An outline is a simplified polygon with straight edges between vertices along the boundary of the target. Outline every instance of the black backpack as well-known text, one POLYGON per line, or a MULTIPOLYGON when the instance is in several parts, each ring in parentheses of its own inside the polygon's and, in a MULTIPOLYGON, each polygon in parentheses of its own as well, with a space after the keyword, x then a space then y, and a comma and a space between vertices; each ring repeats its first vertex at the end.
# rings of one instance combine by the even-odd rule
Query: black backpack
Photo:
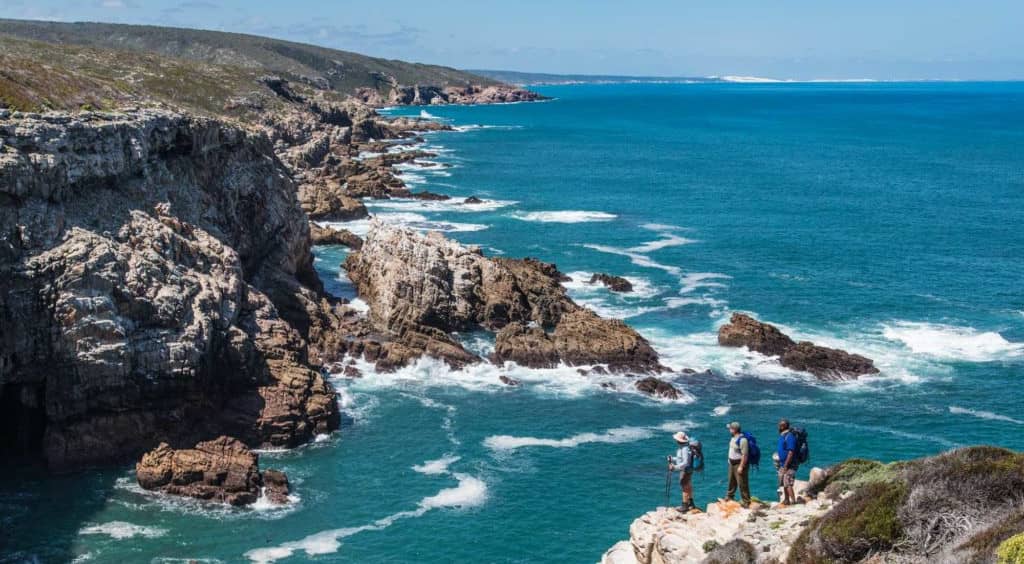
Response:
POLYGON ((794 456, 798 464, 803 464, 809 461, 810 453, 809 455, 808 435, 806 430, 801 427, 795 427, 790 430, 794 435, 796 439, 796 447, 794 456))

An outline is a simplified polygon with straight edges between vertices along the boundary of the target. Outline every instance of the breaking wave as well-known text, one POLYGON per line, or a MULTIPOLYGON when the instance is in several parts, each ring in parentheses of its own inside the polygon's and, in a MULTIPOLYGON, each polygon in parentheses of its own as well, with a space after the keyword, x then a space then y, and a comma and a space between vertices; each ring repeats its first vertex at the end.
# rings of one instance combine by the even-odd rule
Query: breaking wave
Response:
POLYGON ((116 540, 129 539, 138 536, 146 538, 157 538, 165 535, 168 531, 162 528, 137 525, 122 521, 113 521, 111 522, 89 526, 83 528, 79 531, 78 535, 106 535, 116 540))
POLYGON ((566 211, 552 211, 524 212, 513 214, 512 217, 524 221, 548 223, 579 223, 605 221, 616 219, 617 215, 605 212, 595 211, 564 210, 566 211))
POLYGON ((888 339, 900 342, 914 354, 923 355, 943 361, 989 362, 1019 358, 1024 354, 1024 343, 1010 342, 997 332, 987 331, 979 331, 971 327, 963 327, 933 323, 898 321, 893 323, 883 325, 883 335, 888 339))

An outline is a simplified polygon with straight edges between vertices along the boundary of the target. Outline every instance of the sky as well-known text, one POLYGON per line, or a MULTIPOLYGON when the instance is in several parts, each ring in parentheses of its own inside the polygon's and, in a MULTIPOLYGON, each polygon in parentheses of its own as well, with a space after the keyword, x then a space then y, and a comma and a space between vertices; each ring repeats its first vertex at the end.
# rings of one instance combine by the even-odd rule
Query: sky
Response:
POLYGON ((70 21, 95 21, 178 26, 258 34, 359 52, 370 55, 472 69, 514 70, 531 72, 679 76, 750 76, 799 79, 1024 79, 1024 0, 503 0, 360 0, 295 0, 268 2, 251 0, 0 0, 0 17, 70 21))

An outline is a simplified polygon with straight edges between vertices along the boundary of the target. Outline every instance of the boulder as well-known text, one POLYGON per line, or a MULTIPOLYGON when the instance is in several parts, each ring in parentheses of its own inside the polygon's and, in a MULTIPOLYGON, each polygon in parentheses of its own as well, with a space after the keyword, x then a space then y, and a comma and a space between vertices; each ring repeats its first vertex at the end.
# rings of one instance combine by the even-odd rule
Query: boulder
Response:
POLYGON ((430 201, 442 201, 449 200, 450 196, 434 193, 427 191, 421 191, 423 192, 411 193, 409 196, 410 198, 419 200, 430 201))
POLYGON ((213 440, 199 443, 192 449, 172 449, 167 443, 163 443, 144 455, 136 466, 136 475, 139 485, 145 489, 159 491, 169 494, 225 503, 236 506, 247 505, 257 501, 264 486, 268 499, 274 503, 287 503, 289 490, 288 478, 280 471, 268 470, 261 474, 258 468, 258 456, 237 439, 222 436, 213 440))
POLYGON ((778 356, 782 365, 792 369, 811 373, 821 381, 838 381, 854 379, 861 375, 879 373, 871 359, 844 351, 816 345, 807 341, 797 343, 772 325, 758 321, 747 315, 735 312, 731 317, 730 322, 719 329, 718 338, 720 346, 745 347, 753 351, 770 356, 778 356))
POLYGON ((354 250, 359 250, 362 246, 362 239, 347 229, 340 229, 332 227, 321 227, 314 223, 310 223, 310 232, 312 245, 342 245, 354 250))
POLYGON ((483 200, 475 196, 472 196, 465 198, 462 203, 465 204, 479 204, 483 203, 483 200))
POLYGON ((510 386, 519 386, 521 382, 517 380, 505 375, 499 375, 499 381, 504 384, 510 386))
POLYGON ((632 283, 624 277, 600 273, 594 273, 589 281, 590 284, 601 283, 609 289, 616 292, 630 292, 633 290, 632 283))
POLYGON ((634 383, 635 388, 639 391, 650 396, 673 400, 679 399, 679 392, 672 384, 654 377, 646 377, 634 383))

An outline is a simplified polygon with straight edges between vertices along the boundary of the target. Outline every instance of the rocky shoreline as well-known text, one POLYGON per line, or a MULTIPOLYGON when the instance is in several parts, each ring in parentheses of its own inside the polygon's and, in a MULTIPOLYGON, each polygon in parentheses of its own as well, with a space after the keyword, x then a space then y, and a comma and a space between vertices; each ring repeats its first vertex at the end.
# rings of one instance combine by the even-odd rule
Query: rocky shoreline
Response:
MULTIPOLYGON (((163 442, 170 449, 185 449, 222 434, 251 447, 294 447, 340 426, 335 392, 321 368, 353 354, 397 366, 427 352, 475 361, 458 346, 429 334, 384 334, 343 301, 326 295, 312 264, 311 244, 344 244, 358 250, 363 241, 352 233, 311 226, 308 219, 349 220, 368 216, 360 198, 414 197, 390 167, 431 155, 417 150, 361 157, 423 132, 450 128, 434 120, 382 117, 358 98, 335 103, 277 76, 260 79, 283 103, 240 124, 163 109, 131 108, 113 112, 19 112, 0 109, 0 296, 0 452, 42 459, 52 470, 69 470, 131 459, 163 442)), ((538 99, 511 87, 430 90, 432 103, 482 103, 538 99)))

